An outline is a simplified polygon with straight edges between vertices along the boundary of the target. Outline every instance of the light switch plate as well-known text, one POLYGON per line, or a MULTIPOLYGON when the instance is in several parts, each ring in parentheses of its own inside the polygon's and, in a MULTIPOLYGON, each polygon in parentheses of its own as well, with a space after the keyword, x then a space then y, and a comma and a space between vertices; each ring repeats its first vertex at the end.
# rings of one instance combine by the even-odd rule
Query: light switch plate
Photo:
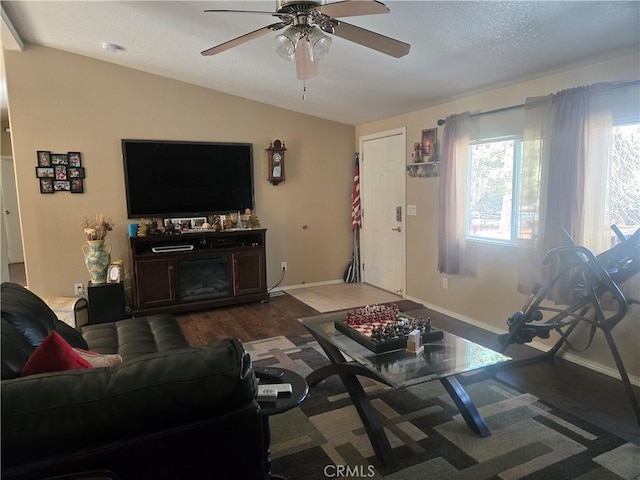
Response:
POLYGON ((417 214, 417 206, 415 205, 407 205, 407 215, 412 216, 416 216, 417 214))

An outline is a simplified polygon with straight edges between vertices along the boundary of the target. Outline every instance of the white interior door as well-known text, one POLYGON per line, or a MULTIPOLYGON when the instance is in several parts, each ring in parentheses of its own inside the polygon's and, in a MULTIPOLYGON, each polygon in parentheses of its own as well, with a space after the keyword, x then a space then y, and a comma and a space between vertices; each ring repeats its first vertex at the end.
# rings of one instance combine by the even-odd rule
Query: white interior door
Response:
POLYGON ((364 282, 391 292, 404 295, 405 289, 405 228, 406 133, 404 128, 360 138, 360 153, 361 199, 363 211, 361 238, 362 277, 364 282))

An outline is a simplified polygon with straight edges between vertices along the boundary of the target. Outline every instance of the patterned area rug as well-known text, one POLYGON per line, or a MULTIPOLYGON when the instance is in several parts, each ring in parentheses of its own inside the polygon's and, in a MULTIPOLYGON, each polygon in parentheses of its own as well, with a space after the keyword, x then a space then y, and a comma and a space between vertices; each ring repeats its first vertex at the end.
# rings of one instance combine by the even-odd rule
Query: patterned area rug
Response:
MULTIPOLYGON (((458 377, 486 421, 492 434, 482 439, 468 428, 446 391, 437 381, 401 389, 391 389, 366 378, 359 377, 373 404, 384 415, 387 433, 397 461, 394 467, 386 469, 378 462, 361 422, 350 399, 338 377, 331 377, 310 390, 308 397, 300 407, 271 418, 273 472, 293 480, 302 479, 309 480, 335 478, 406 480, 465 479, 473 480, 492 479, 568 479, 595 480, 640 478, 640 448, 605 431, 549 406, 537 398, 500 381, 487 371, 458 377)), ((276 337, 244 344, 255 364, 262 366, 281 366, 305 376, 328 361, 318 344, 309 335, 298 337, 276 337)))

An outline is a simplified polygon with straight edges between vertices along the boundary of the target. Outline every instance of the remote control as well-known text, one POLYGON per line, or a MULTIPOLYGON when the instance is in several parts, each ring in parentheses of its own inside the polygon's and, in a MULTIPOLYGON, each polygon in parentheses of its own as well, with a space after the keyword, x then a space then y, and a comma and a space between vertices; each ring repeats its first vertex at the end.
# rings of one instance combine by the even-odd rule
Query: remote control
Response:
POLYGON ((257 394, 257 402, 272 402, 276 401, 278 396, 278 392, 275 388, 271 388, 267 386, 259 386, 257 394))
POLYGON ((254 366, 254 372, 257 377, 268 379, 279 380, 284 374, 283 370, 278 370, 271 368, 254 366))
POLYGON ((292 384, 288 383, 280 383, 278 384, 260 384, 258 387, 260 393, 262 388, 267 388, 274 389, 280 395, 292 395, 292 384))

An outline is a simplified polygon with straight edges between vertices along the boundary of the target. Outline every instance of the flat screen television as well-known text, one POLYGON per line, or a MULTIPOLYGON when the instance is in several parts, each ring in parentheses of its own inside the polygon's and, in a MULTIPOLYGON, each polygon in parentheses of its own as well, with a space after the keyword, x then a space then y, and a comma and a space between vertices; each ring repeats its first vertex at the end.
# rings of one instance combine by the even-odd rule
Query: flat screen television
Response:
POLYGON ((255 207, 254 194, 252 143, 189 142, 123 139, 122 143, 128 218, 150 217, 155 218, 198 216, 241 211, 255 207))

